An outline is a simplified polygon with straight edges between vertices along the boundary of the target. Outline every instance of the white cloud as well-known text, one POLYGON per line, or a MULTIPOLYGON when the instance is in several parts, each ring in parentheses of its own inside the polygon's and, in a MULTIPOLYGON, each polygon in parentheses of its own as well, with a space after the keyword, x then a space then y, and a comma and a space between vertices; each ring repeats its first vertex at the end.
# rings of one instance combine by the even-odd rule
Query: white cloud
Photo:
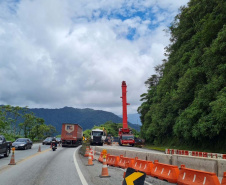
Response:
POLYGON ((177 2, 173 0, 162 1, 150 0, 143 1, 137 0, 132 1, 126 0, 113 0, 115 1, 94 0, 90 1, 86 0, 70 0, 66 1, 56 0, 38 0, 34 1, 24 0, 18 3, 11 1, 0 2, 0 50, 0 104, 8 104, 21 106, 54 108, 67 106, 80 107, 86 107, 105 110, 120 114, 121 112, 121 81, 126 80, 128 87, 128 102, 132 103, 128 108, 128 113, 134 113, 140 104, 140 95, 146 91, 144 84, 148 77, 154 73, 154 66, 161 63, 163 56, 164 48, 169 42, 163 31, 172 21, 179 7, 186 4, 187 0, 177 2), (127 39, 129 33, 134 40, 127 39), (137 9, 143 13, 137 13, 137 9))

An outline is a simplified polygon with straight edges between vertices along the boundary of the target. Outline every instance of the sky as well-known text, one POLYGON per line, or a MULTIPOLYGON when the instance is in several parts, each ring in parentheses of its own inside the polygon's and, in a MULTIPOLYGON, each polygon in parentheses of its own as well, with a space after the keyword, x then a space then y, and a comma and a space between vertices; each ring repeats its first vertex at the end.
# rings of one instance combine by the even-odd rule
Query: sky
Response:
POLYGON ((130 104, 127 110, 129 114, 137 113, 137 108, 141 105, 140 95, 147 92, 144 82, 155 73, 154 67, 162 63, 164 56, 165 48, 169 43, 170 34, 163 31, 168 28, 178 13, 180 6, 187 6, 188 0, 106 0, 0 0, 0 104, 33 108, 61 108, 66 106, 77 108, 90 108, 112 112, 118 115, 122 114, 121 86, 122 80, 127 82, 127 100, 130 104))

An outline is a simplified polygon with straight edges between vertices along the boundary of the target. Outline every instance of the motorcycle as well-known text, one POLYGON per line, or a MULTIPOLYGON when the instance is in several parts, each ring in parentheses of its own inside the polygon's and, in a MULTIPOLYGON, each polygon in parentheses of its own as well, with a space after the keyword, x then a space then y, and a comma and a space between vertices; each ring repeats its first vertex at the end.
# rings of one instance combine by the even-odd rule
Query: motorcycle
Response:
POLYGON ((52 150, 55 151, 57 149, 56 144, 57 143, 52 143, 52 150))

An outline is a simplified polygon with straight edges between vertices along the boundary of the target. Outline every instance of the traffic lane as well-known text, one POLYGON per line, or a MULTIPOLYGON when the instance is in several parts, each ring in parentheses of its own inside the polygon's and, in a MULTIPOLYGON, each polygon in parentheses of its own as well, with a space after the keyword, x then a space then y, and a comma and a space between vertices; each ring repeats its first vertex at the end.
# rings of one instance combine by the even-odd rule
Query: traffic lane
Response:
MULTIPOLYGON (((15 150, 14 154, 15 158, 15 162, 18 162, 24 159, 29 156, 33 155, 38 152, 39 144, 41 147, 41 149, 42 151, 50 148, 50 145, 41 145, 41 143, 35 143, 34 145, 33 143, 32 149, 22 150, 15 150)), ((4 155, 1 155, 0 158, 0 169, 6 165, 8 165, 10 161, 12 154, 12 150, 9 156, 10 157, 4 157, 4 155)))
MULTIPOLYGON (((88 162, 88 158, 81 155, 79 155, 80 160, 80 167, 85 175, 86 180, 89 185, 117 185, 122 184, 123 178, 123 176, 125 169, 120 168, 116 167, 108 166, 108 172, 111 177, 107 178, 100 178, 99 175, 101 175, 102 169, 103 164, 101 163, 97 160, 98 158, 99 157, 95 156, 96 160, 93 161, 94 166, 86 166, 88 162)), ((147 185, 175 185, 177 184, 168 183, 168 182, 157 179, 150 176, 146 176, 144 184, 147 185)))
POLYGON ((94 166, 86 166, 88 163, 88 157, 84 157, 84 156, 80 154, 79 153, 77 158, 79 163, 79 166, 83 174, 85 174, 84 176, 88 184, 89 185, 121 185, 123 180, 123 174, 124 172, 118 168, 108 166, 108 172, 111 177, 107 178, 100 178, 99 175, 101 175, 102 171, 102 168, 103 164, 96 160, 93 161, 94 166))
POLYGON ((0 171, 1 185, 16 185, 14 184, 21 185, 52 185, 73 184, 82 185, 76 172, 76 171, 73 159, 73 153, 76 148, 64 148, 58 147, 57 151, 47 150, 42 152, 37 153, 34 157, 28 157, 28 158, 20 162, 16 165, 10 166, 7 168, 0 171))
POLYGON ((104 150, 105 148, 108 149, 106 148, 115 149, 125 150, 136 151, 146 152, 153 153, 157 153, 164 154, 164 152, 153 150, 141 148, 128 146, 124 145, 126 146, 122 146, 112 145, 113 146, 109 145, 105 145, 103 146, 99 146, 102 147, 104 150))

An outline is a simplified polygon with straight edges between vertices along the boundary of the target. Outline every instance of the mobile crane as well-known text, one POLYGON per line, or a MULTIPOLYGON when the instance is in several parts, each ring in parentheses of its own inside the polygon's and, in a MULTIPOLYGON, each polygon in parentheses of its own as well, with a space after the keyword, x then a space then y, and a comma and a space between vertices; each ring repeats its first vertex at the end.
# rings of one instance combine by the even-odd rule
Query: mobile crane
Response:
POLYGON ((127 86, 125 81, 122 81, 122 98, 121 96, 122 100, 123 116, 123 128, 119 128, 118 137, 119 135, 119 145, 121 146, 125 144, 129 145, 134 146, 135 141, 134 139, 134 135, 132 134, 132 130, 128 127, 127 116, 127 105, 131 105, 128 103, 127 102, 127 97, 126 99, 127 93, 127 86))

